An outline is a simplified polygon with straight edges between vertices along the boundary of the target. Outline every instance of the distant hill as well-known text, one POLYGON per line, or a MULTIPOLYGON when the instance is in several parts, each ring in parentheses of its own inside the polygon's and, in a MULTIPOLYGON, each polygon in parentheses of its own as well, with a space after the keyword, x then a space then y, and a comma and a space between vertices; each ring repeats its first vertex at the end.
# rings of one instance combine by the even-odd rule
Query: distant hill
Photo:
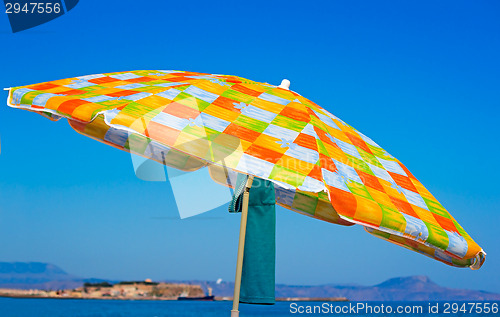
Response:
MULTIPOLYGON (((352 301, 420 301, 443 300, 465 300, 469 301, 494 300, 500 300, 500 294, 481 291, 448 288, 438 285, 425 276, 395 277, 379 284, 371 286, 329 284, 312 286, 276 285, 276 297, 345 297, 352 301)), ((86 279, 69 274, 55 265, 46 263, 34 262, 0 262, 0 288, 33 289, 73 289, 81 286, 86 282, 96 283, 103 282, 117 283, 115 281, 96 279, 86 279)), ((199 281, 194 280, 190 281, 165 281, 169 282, 178 282, 201 285, 205 291, 211 286, 214 296, 232 297, 234 284, 230 282, 199 281)))
MULTIPOLYGON (((329 284, 313 286, 299 286, 276 284, 276 297, 345 297, 352 301, 409 301, 462 300, 466 301, 500 300, 500 294, 482 291, 458 289, 447 288, 440 286, 433 282, 426 276, 412 276, 393 278, 373 286, 347 285, 341 285, 329 284)), ((211 286, 214 295, 232 297, 234 283, 230 282, 223 282, 219 283, 208 281, 191 281, 191 283, 201 284, 204 289, 211 286)))
POLYGON ((51 290, 64 289, 71 289, 82 286, 84 282, 99 282, 104 280, 96 279, 84 279, 67 273, 56 265, 38 262, 0 262, 0 288, 31 289, 42 289, 51 290))
POLYGON ((350 285, 346 286, 338 285, 304 286, 297 286, 277 285, 276 291, 277 297, 281 297, 287 294, 297 294, 306 293, 312 297, 321 295, 328 297, 345 297, 353 301, 423 301, 446 300, 466 300, 470 301, 475 300, 500 300, 500 294, 493 293, 482 291, 448 288, 440 286, 433 282, 426 276, 412 276, 408 277, 403 277, 393 278, 379 284, 372 286, 354 286, 350 285))

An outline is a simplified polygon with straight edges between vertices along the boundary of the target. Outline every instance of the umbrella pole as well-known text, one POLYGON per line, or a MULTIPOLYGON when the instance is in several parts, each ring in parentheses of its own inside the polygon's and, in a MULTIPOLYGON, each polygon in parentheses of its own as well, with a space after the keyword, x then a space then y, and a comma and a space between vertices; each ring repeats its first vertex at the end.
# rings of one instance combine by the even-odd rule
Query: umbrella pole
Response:
POLYGON ((248 210, 249 196, 249 191, 252 185, 253 179, 254 178, 251 174, 248 178, 243 196, 242 212, 241 217, 239 239, 238 250, 236 272, 233 300, 233 306, 231 312, 231 317, 239 317, 239 303, 241 282, 243 259, 246 230, 248 210))

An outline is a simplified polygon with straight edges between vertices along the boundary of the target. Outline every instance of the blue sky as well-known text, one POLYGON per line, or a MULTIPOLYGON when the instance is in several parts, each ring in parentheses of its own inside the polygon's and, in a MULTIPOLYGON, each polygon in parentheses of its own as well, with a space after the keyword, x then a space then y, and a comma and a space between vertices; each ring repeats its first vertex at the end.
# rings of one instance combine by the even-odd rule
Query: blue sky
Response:
MULTIPOLYGON (((374 284, 395 276, 424 275, 445 286, 500 291, 500 251, 497 225, 500 221, 499 171, 496 160, 499 156, 500 50, 500 5, 494 1, 406 1, 242 2, 192 1, 188 5, 172 1, 81 1, 72 11, 59 18, 30 30, 12 34, 5 12, 0 15, 1 66, 0 87, 8 87, 96 73, 142 69, 175 69, 236 75, 275 84, 288 77, 292 89, 314 101, 370 137, 402 161, 441 202, 488 254, 485 265, 478 271, 453 268, 373 237, 358 226, 347 228, 322 222, 279 208, 277 226, 277 282, 295 284, 340 283, 374 284)), ((135 177, 130 155, 79 135, 64 121, 52 122, 32 113, 4 107, 0 107, 0 239, 2 243, 0 261, 41 261, 53 263, 78 276, 117 279, 234 279, 234 273, 239 217, 227 213, 225 206, 188 220, 179 220, 170 184, 163 182, 144 182, 135 177)))

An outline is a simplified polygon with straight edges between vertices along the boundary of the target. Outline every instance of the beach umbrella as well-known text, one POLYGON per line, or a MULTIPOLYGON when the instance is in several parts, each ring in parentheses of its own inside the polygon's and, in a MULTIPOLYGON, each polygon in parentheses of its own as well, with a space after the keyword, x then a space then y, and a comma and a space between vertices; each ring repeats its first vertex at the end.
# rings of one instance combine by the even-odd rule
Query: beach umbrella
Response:
POLYGON ((254 176, 274 183, 277 204, 294 211, 322 220, 341 225, 360 224, 373 235, 456 267, 480 268, 485 259, 485 253, 438 201, 401 162, 368 137, 308 99, 289 89, 289 81, 284 80, 279 87, 234 76, 160 70, 142 70, 91 75, 51 81, 32 85, 9 88, 8 106, 39 113, 55 121, 65 117, 76 131, 117 148, 137 154, 183 171, 193 171, 207 166, 214 181, 234 187, 228 179, 232 173, 249 175, 244 197, 233 311, 238 311, 237 302, 244 236, 248 191, 254 176))

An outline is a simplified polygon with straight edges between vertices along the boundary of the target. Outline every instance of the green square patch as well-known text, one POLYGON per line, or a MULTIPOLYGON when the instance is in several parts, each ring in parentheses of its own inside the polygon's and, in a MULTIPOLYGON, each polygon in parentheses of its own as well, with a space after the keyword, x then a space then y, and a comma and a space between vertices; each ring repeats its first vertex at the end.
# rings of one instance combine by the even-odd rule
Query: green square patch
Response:
POLYGON ((298 132, 301 132, 307 124, 306 122, 298 121, 294 119, 281 115, 277 115, 273 120, 271 123, 272 124, 298 132))
POLYGON ((251 130, 257 132, 261 133, 267 128, 269 124, 266 122, 261 121, 242 114, 237 117, 237 118, 234 122, 234 123, 251 130))
POLYGON ((344 163, 356 169, 357 170, 362 171, 368 174, 373 175, 375 175, 374 174, 366 163, 362 160, 356 157, 351 155, 344 152, 348 160, 349 161, 344 163))
POLYGON ((367 143, 368 148, 370 149, 373 154, 377 157, 384 159, 384 160, 395 161, 395 159, 388 155, 387 151, 379 147, 377 147, 367 143))
MULTIPOLYGON (((360 148, 357 148, 358 151, 361 156, 365 162, 378 167, 383 168, 384 168, 378 160, 375 155, 369 153, 360 148)), ((372 174, 371 172, 370 174, 372 174)))
POLYGON ((406 220, 404 216, 397 210, 391 207, 383 205, 384 204, 379 204, 382 210, 382 218, 380 226, 385 228, 394 230, 398 232, 404 232, 406 227, 406 220))
POLYGON ((421 197, 425 200, 424 201, 431 212, 446 218, 449 219, 450 219, 450 215, 448 213, 440 203, 434 200, 431 200, 423 196, 421 197))
POLYGON ((90 85, 92 86, 81 87, 76 89, 79 90, 86 91, 88 93, 93 92, 97 93, 94 96, 100 95, 99 94, 98 92, 99 90, 108 89, 108 87, 106 87, 99 85, 90 85))
POLYGON ((449 240, 448 236, 443 229, 439 227, 429 223, 425 223, 427 227, 429 232, 429 236, 426 241, 430 244, 439 248, 443 250, 447 249, 449 244, 449 240))
POLYGON ((21 101, 20 103, 26 105, 31 105, 33 101, 33 100, 36 96, 46 93, 42 91, 31 91, 26 93, 22 96, 21 101))
POLYGON ((317 139, 317 143, 318 151, 319 153, 329 157, 331 155, 328 152, 328 151, 321 140, 317 139))
POLYGON ((298 187, 303 183, 306 176, 296 171, 283 167, 279 165, 275 165, 273 168, 269 177, 270 179, 283 182, 291 185, 292 186, 298 187))
POLYGON ((226 89, 220 96, 225 97, 234 100, 238 102, 242 102, 248 104, 252 102, 252 101, 256 99, 256 97, 248 95, 244 93, 231 89, 226 89))
POLYGON ((313 125, 315 127, 321 130, 325 133, 327 134, 329 133, 325 125, 319 118, 315 116, 311 116, 311 119, 309 123, 313 125))
POLYGON ((174 97, 174 101, 178 103, 186 106, 199 111, 201 112, 207 108, 207 107, 211 104, 207 102, 192 96, 186 93, 182 92, 175 99, 174 97))
POLYGON ((297 192, 294 197, 293 203, 292 204, 292 208, 309 214, 314 216, 318 201, 318 197, 312 196, 304 192, 297 192))
POLYGON ((124 148, 135 153, 140 154, 144 154, 148 146, 151 141, 152 140, 142 135, 133 133, 135 134, 130 134, 124 146, 124 148))
POLYGON ((346 185, 353 194, 373 201, 373 199, 367 190, 365 185, 363 184, 358 183, 354 181, 348 181, 346 185))

